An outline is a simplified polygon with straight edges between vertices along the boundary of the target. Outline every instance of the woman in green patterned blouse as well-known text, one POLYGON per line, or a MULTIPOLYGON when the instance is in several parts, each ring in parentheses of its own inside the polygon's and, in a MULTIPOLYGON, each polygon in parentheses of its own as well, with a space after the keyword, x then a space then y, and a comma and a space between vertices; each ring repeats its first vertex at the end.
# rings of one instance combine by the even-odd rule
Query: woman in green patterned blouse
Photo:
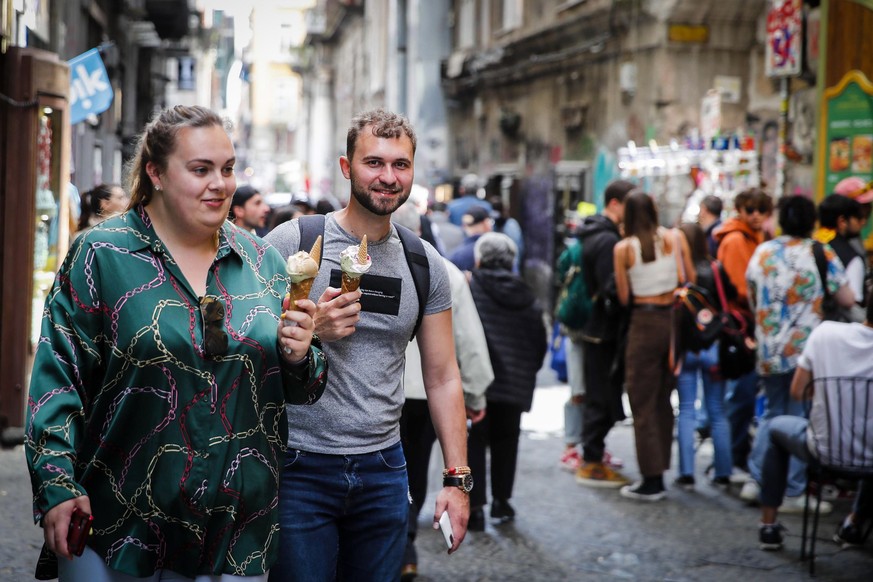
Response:
POLYGON ((176 576, 201 580, 264 580, 278 549, 277 494, 287 430, 285 403, 312 404, 324 390, 327 365, 313 332, 315 305, 306 299, 284 314, 293 325, 279 324, 287 287, 283 258, 262 240, 225 221, 235 188, 235 153, 224 121, 208 108, 179 106, 163 111, 145 127, 130 169, 131 204, 126 212, 89 230, 73 243, 47 299, 30 388, 26 449, 34 493, 34 515, 44 528, 46 549, 60 557, 60 580, 163 580, 176 576), (77 508, 93 515, 93 532, 82 557, 73 557, 66 541, 71 515, 77 508))

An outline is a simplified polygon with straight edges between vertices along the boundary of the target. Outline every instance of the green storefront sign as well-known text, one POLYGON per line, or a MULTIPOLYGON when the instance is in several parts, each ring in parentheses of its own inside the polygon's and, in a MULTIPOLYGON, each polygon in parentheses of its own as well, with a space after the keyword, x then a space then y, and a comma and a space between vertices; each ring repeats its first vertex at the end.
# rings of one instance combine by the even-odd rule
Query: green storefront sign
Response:
POLYGON ((824 94, 824 109, 822 113, 822 128, 820 145, 822 149, 823 171, 822 191, 825 195, 831 193, 838 182, 846 177, 856 176, 869 181, 873 175, 873 86, 862 72, 854 70, 847 73, 837 86, 826 90, 824 94))
MULTIPOLYGON (((826 89, 823 93, 819 138, 819 196, 826 196, 833 193, 834 187, 843 179, 854 175, 868 182, 873 178, 873 85, 860 70, 852 70, 847 73, 836 86, 826 89)), ((869 220, 862 232, 862 237, 868 249, 873 249, 873 221, 869 220)))

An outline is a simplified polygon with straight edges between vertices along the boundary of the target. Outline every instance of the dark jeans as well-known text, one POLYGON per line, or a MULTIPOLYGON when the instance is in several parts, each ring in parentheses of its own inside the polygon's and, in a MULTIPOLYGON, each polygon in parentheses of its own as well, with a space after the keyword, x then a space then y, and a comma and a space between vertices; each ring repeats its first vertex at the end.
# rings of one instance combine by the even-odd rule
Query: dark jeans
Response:
POLYGON ((753 371, 735 380, 728 380, 725 406, 731 431, 732 459, 735 466, 745 469, 747 468, 747 459, 752 449, 752 439, 749 431, 755 415, 755 406, 758 389, 758 373, 753 371))
POLYGON ((583 367, 586 395, 583 405, 583 420, 582 435, 583 457, 586 462, 601 462, 605 451, 605 438, 615 423, 625 418, 621 401, 622 385, 613 378, 610 373, 618 350, 618 344, 614 341, 598 343, 583 341, 583 367))
POLYGON ((403 563, 417 563, 413 544, 416 536, 418 517, 426 497, 428 481, 428 470, 431 454, 436 437, 430 415, 427 401, 419 399, 407 399, 404 404, 400 422, 401 442, 406 459, 409 484, 409 491, 412 501, 409 512, 406 555, 403 563))
POLYGON ((488 400, 486 417, 481 421, 473 425, 469 436, 468 457, 475 484, 471 494, 471 508, 479 508, 487 503, 486 448, 490 448, 491 457, 490 470, 492 497, 506 501, 511 498, 514 484, 520 432, 521 407, 515 405, 488 400))
POLYGON ((279 516, 281 529, 279 558, 270 571, 270 582, 323 582, 335 580, 368 582, 376 580, 393 580, 398 577, 402 564, 409 510, 406 465, 401 444, 397 444, 382 450, 364 454, 330 455, 291 450, 287 452, 280 485, 279 516))

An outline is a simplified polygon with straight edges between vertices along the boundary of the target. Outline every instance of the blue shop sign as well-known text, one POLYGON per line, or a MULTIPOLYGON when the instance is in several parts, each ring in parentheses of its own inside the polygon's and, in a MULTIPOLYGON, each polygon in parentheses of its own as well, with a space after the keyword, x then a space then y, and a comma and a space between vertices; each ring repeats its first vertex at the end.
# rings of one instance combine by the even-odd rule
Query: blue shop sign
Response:
POLYGON ((71 71, 71 105, 70 110, 71 124, 79 123, 90 115, 100 114, 109 108, 113 100, 114 94, 106 69, 98 50, 94 48, 68 61, 71 71))

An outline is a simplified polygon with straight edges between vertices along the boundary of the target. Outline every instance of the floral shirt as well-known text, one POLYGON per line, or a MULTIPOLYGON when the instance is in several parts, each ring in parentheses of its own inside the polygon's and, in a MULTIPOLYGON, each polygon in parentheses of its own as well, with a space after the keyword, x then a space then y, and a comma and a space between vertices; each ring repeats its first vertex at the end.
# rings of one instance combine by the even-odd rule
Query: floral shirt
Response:
MULTIPOLYGON (((781 374, 793 370, 812 330, 821 323, 823 316, 822 302, 824 297, 823 286, 813 254, 813 239, 781 236, 758 246, 750 261, 746 273, 750 300, 754 309, 756 338, 758 345, 758 372, 763 375, 781 374)), ((846 281, 844 270, 830 245, 824 245, 824 253, 827 260, 826 280, 830 294, 835 294, 846 281)))
POLYGON ((326 382, 326 362, 319 347, 311 347, 308 366, 288 367, 278 353, 277 332, 282 299, 288 288, 282 256, 263 241, 226 222, 220 230, 218 251, 207 277, 207 296, 218 299, 225 311, 204 322, 205 309, 154 230, 142 206, 86 231, 72 246, 48 295, 31 381, 25 444, 33 489, 35 520, 63 501, 87 493, 95 519, 89 544, 111 568, 135 577, 149 576, 164 568, 191 577, 202 574, 260 575, 278 558, 278 485, 287 431, 286 403, 312 403, 320 397, 326 382), (227 350, 204 351, 204 336, 222 330, 228 335, 227 350))

